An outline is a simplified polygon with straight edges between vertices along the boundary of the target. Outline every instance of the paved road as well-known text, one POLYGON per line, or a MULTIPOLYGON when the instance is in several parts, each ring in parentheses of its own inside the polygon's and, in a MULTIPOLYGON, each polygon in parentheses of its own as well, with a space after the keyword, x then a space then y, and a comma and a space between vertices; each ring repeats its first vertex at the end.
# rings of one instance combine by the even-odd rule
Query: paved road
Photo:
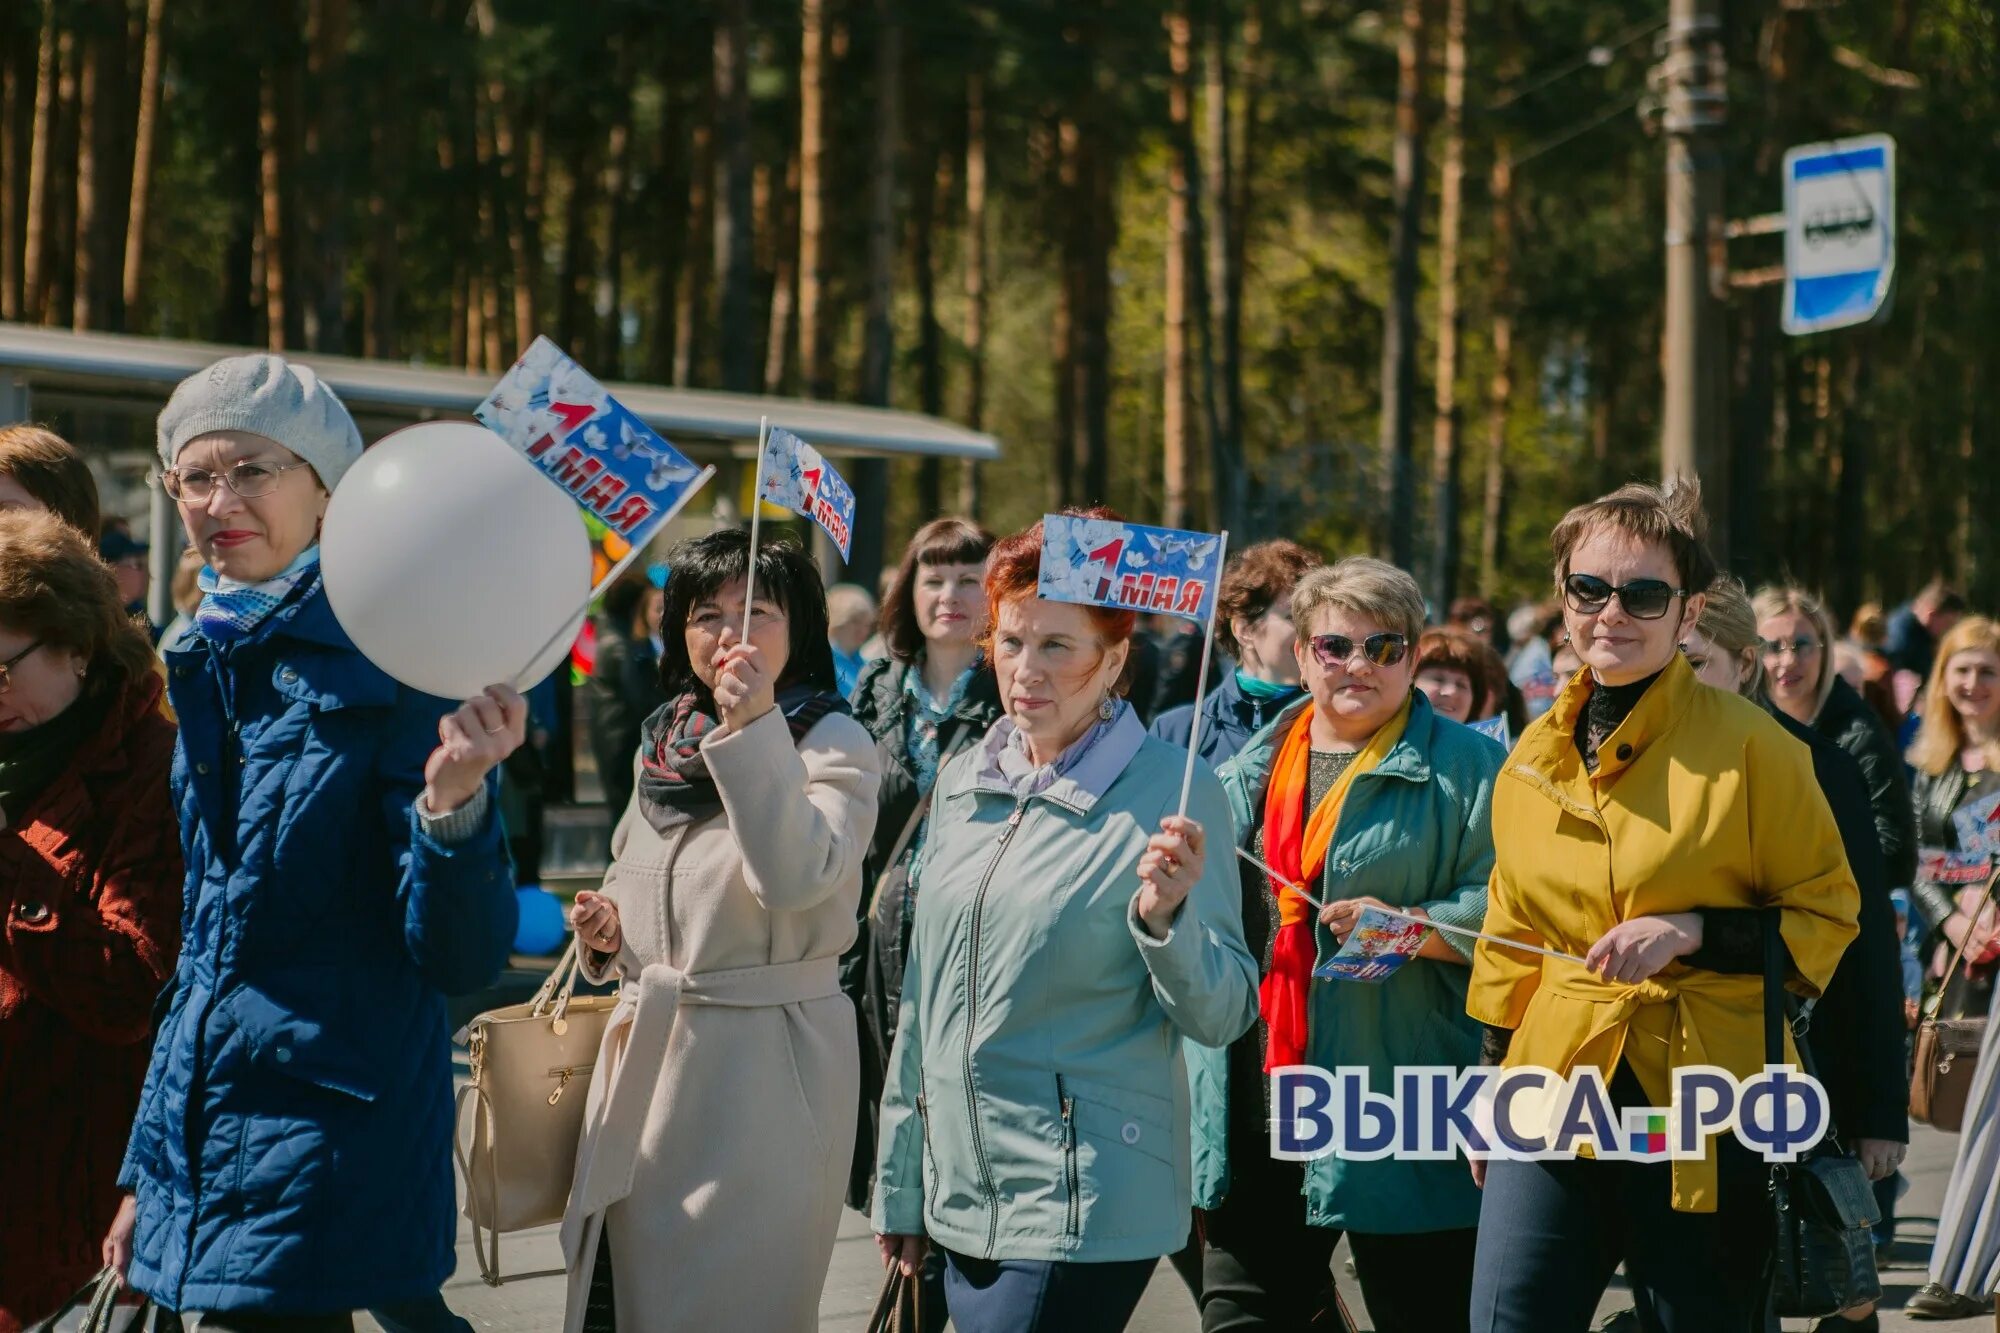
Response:
MULTIPOLYGON (((1903 1301, 1925 1281, 1924 1266, 1957 1139, 1918 1126, 1906 1171, 1912 1187, 1902 1204, 1895 1259, 1883 1278, 1887 1296, 1882 1327, 1887 1330, 1962 1333, 1993 1328, 1991 1316, 1944 1323, 1911 1320, 1898 1311, 1903 1301)), ((446 1288, 447 1300, 478 1329, 517 1333, 552 1333, 560 1328, 564 1286, 561 1275, 527 1277, 495 1289, 483 1285, 471 1251, 469 1232, 461 1227, 459 1270, 446 1288)), ((827 1333, 862 1333, 881 1276, 874 1241, 862 1216, 848 1211, 844 1217, 822 1302, 820 1328, 827 1333)), ((1198 1327, 1194 1306, 1175 1273, 1162 1263, 1130 1328, 1131 1333, 1193 1333, 1198 1327)), ((561 1268, 561 1259, 553 1227, 502 1238, 501 1256, 504 1273, 530 1273, 561 1268)), ((1350 1308, 1359 1316, 1365 1310, 1358 1289, 1346 1275, 1344 1246, 1334 1265, 1350 1308)), ((1630 1304, 1615 1288, 1600 1308, 1606 1315, 1630 1304)), ((1786 1321, 1788 1333, 1808 1328, 1807 1321, 1786 1321)), ((378 1326, 363 1317, 359 1327, 375 1331, 378 1326)))

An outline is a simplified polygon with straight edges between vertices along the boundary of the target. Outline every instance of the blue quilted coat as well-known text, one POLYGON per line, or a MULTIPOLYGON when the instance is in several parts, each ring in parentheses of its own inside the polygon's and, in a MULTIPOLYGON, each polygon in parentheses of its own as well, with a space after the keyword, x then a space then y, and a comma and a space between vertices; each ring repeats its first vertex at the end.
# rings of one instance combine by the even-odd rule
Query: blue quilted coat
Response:
POLYGON ((171 1309, 278 1313, 333 1313, 412 1300, 433 1293, 454 1268, 455 1202, 451 1156, 452 1086, 445 995, 481 987, 504 965, 517 922, 497 819, 489 815, 471 839, 446 847, 423 834, 412 811, 447 702, 406 690, 365 660, 335 620, 323 590, 276 612, 246 640, 216 648, 200 638, 167 655, 169 696, 182 724, 172 779, 187 869, 181 949, 119 1183, 137 1196, 132 1284, 171 1309))

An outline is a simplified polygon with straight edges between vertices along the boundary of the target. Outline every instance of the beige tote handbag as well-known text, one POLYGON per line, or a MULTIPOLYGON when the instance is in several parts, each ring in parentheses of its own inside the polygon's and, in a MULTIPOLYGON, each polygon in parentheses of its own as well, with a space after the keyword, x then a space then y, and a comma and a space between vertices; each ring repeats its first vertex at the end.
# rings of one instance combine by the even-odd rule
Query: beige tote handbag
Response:
POLYGON ((471 1079, 458 1095, 455 1140, 457 1160, 467 1183, 465 1211, 473 1226, 475 1251, 484 1281, 496 1287, 506 1280, 499 1272, 499 1234, 560 1222, 570 1192, 589 1081, 605 1026, 618 1001, 616 995, 572 997, 580 962, 575 937, 530 1002, 481 1013, 466 1026, 471 1079))

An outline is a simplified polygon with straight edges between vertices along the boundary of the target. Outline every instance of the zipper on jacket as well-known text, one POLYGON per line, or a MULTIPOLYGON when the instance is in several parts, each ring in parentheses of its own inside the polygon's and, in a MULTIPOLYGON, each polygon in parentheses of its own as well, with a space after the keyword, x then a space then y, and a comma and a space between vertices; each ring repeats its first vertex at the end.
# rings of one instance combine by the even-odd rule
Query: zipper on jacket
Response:
POLYGON ((978 963, 984 902, 993 877, 1008 846, 1024 819, 1029 798, 1023 797, 1017 801, 975 892, 971 911, 966 971, 967 1014, 965 1043, 962 1062, 965 1097, 973 1149, 987 1203, 989 1222, 986 1250, 990 1254, 996 1241, 999 1216, 998 1198, 978 1121, 972 1059, 978 1012, 978 963))
MULTIPOLYGON (((920 1091, 916 1100, 916 1105, 919 1116, 921 1133, 926 1163, 933 1187, 939 1179, 933 1150, 929 1120, 929 1108, 927 1096, 920 1091)), ((924 1193, 927 1200, 932 1197, 932 1190, 928 1187, 924 1193)))
POLYGON ((1074 1099, 1066 1093, 1061 1076, 1057 1074, 1057 1086, 1064 1131, 1064 1158, 1067 1193, 1067 1214, 1065 1234, 1073 1239, 1078 1235, 1080 1227, 1080 1187, 1077 1157, 1077 1141, 1074 1117, 1074 1099))

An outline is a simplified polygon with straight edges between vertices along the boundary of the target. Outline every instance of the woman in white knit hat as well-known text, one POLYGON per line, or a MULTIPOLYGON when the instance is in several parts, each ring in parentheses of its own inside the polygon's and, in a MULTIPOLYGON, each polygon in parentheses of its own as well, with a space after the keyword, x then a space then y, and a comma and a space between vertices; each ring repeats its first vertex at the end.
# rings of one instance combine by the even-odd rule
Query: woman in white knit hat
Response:
POLYGON ((515 900, 492 804, 490 773, 524 738, 526 703, 499 685, 456 707, 401 686, 365 659, 334 618, 319 576, 317 534, 331 493, 363 448, 356 426, 334 393, 307 368, 261 354, 224 360, 181 383, 158 422, 164 483, 207 563, 193 637, 166 655, 169 694, 182 726, 172 779, 187 867, 184 940, 119 1183, 130 1195, 106 1244, 106 1260, 164 1307, 202 1312, 204 1329, 346 1329, 354 1309, 417 1310, 416 1324, 448 1319, 436 1291, 455 1263, 447 995, 480 987, 504 964, 516 924, 515 900))

